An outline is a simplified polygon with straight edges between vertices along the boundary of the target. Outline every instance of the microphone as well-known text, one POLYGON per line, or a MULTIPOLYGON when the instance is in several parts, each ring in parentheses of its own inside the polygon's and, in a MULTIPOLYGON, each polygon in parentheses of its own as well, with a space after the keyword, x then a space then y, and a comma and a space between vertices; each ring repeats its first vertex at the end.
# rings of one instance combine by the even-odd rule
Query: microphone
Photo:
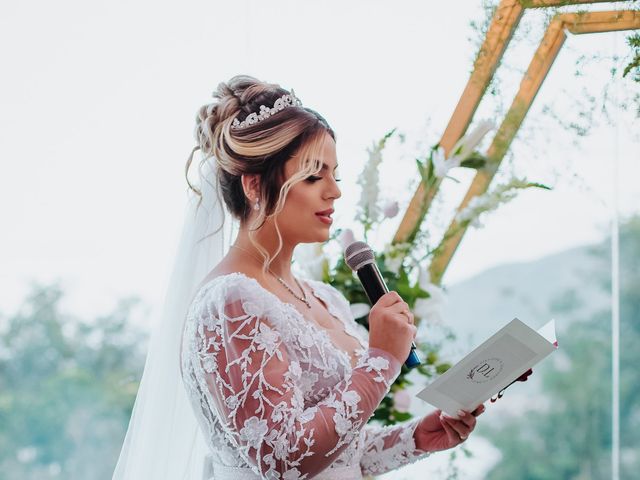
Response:
MULTIPOLYGON (((352 270, 356 272, 372 305, 376 303, 380 297, 389 292, 388 288, 375 262, 374 253, 366 242, 356 241, 347 246, 344 252, 345 262, 352 270)), ((412 342, 410 352, 405 364, 408 368, 412 368, 422 363, 416 352, 416 344, 412 342)))

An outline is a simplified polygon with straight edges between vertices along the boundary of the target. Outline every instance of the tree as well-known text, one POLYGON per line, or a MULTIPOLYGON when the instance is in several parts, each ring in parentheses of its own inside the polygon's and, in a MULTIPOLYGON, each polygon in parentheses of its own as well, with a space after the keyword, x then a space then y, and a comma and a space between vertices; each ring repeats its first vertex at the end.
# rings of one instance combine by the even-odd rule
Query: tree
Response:
POLYGON ((122 300, 113 312, 92 322, 84 322, 62 312, 59 307, 64 294, 57 285, 35 286, 18 313, 0 323, 4 327, 0 335, 0 478, 29 480, 46 478, 85 479, 111 478, 130 415, 143 364, 144 336, 129 325, 128 320, 140 302, 133 298, 122 300))
MULTIPOLYGON (((513 479, 599 479, 609 477, 611 465, 611 347, 610 310, 595 313, 588 321, 573 322, 562 336, 560 355, 564 368, 558 368, 552 364, 536 372, 542 375, 542 394, 551 400, 546 407, 528 413, 522 417, 509 419, 499 426, 487 427, 479 429, 502 452, 502 460, 487 474, 490 480, 513 479)), ((620 238, 621 372, 621 478, 635 478, 640 467, 640 375, 636 367, 640 362, 640 272, 638 262, 640 255, 640 217, 634 217, 621 227, 620 238)), ((605 290, 610 291, 610 242, 606 242, 593 252, 602 259, 601 267, 594 277, 605 290)))

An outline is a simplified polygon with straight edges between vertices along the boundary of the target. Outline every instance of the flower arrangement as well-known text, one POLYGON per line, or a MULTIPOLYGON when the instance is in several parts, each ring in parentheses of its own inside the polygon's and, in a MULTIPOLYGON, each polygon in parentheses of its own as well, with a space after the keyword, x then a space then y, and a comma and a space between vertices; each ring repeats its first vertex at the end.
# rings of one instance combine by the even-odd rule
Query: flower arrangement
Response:
MULTIPOLYGON (((446 298, 444 290, 432 282, 429 273, 429 261, 442 247, 446 238, 433 248, 427 244, 426 236, 418 227, 405 243, 387 243, 380 253, 375 254, 376 263, 389 289, 397 291, 412 309, 418 327, 421 322, 443 328, 447 341, 453 338, 451 331, 446 329, 443 319, 443 308, 446 298)), ((370 310, 369 301, 359 281, 341 255, 333 262, 324 254, 323 244, 312 244, 296 251, 295 259, 309 277, 328 282, 341 291, 350 303, 352 313, 356 321, 368 329, 367 315, 370 310)), ((426 157, 415 159, 421 182, 429 195, 445 179, 456 180, 448 175, 452 169, 460 167, 479 169, 487 166, 487 159, 475 149, 484 137, 494 126, 492 122, 482 120, 476 128, 457 142, 448 158, 440 145, 433 146, 426 157)), ((366 243, 371 229, 398 215, 401 206, 394 200, 381 200, 378 169, 383 160, 383 151, 388 140, 397 132, 393 129, 367 149, 369 158, 357 182, 362 189, 355 219, 361 228, 366 243)), ((481 225, 480 217, 515 197, 518 190, 535 187, 548 189, 543 185, 520 179, 513 180, 473 199, 456 217, 458 228, 481 225)), ((386 425, 391 425, 411 418, 410 407, 411 397, 406 388, 414 383, 407 377, 412 370, 403 365, 400 374, 374 414, 372 418, 386 425)), ((451 365, 440 357, 440 344, 422 338, 420 327, 415 342, 423 363, 413 370, 428 378, 445 372, 451 365)), ((339 242, 341 251, 356 239, 352 229, 337 229, 326 243, 339 242)))

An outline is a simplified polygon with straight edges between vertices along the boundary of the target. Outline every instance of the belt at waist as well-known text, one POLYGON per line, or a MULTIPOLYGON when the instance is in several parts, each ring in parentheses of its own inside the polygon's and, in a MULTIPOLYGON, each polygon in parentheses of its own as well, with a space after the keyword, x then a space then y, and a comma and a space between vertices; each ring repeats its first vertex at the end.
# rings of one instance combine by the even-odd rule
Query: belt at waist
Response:
MULTIPOLYGON (((206 480, 256 480, 262 478, 247 467, 237 467, 225 466, 214 462, 212 465, 213 474, 206 480)), ((349 466, 343 466, 329 467, 313 478, 313 480, 362 480, 362 476, 360 466, 357 464, 349 466)))

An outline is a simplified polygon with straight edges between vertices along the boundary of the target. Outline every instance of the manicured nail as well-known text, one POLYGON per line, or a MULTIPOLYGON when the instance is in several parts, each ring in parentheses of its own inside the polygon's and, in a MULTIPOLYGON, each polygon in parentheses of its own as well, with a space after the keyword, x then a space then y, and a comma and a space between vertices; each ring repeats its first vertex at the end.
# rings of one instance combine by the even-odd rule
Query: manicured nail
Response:
POLYGON ((466 414, 467 413, 462 410, 458 410, 457 413, 459 417, 464 417, 466 414))

